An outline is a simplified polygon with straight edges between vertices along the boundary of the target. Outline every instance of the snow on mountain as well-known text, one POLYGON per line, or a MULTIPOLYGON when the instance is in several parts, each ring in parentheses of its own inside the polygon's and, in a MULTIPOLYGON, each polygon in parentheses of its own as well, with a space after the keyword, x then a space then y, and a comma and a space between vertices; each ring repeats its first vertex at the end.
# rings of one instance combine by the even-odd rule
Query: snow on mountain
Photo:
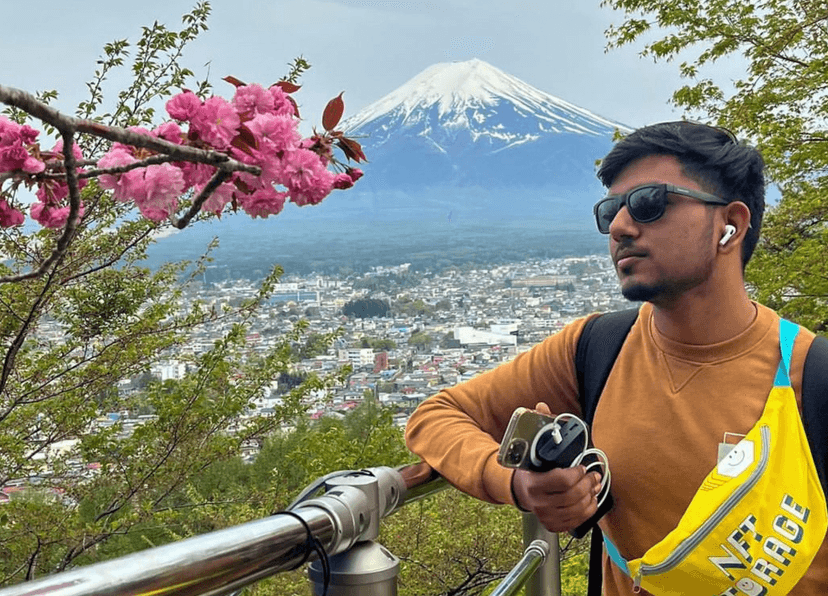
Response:
POLYGON ((369 147, 378 147, 402 135, 416 135, 431 143, 436 151, 450 152, 452 143, 460 137, 477 143, 482 142, 495 151, 537 141, 548 135, 573 134, 607 138, 618 128, 625 129, 623 125, 601 117, 532 86, 479 59, 464 62, 442 63, 430 66, 405 84, 367 107, 343 123, 343 128, 357 134, 367 134, 369 147))
POLYGON ((357 271, 369 264, 410 262, 423 266, 519 258, 600 250, 607 239, 596 231, 591 206, 605 193, 595 176, 595 162, 610 150, 614 131, 625 127, 537 89, 480 60, 432 66, 341 124, 342 128, 361 142, 369 161, 359 165, 366 173, 352 190, 336 191, 317 206, 297 208, 290 204, 279 217, 253 221, 229 217, 163 240, 167 252, 181 258, 197 258, 191 255, 194 235, 200 229, 205 243, 215 235, 221 237, 222 251, 216 253, 219 261, 232 254, 233 270, 261 272, 263 259, 272 258, 290 268, 350 267, 357 271))

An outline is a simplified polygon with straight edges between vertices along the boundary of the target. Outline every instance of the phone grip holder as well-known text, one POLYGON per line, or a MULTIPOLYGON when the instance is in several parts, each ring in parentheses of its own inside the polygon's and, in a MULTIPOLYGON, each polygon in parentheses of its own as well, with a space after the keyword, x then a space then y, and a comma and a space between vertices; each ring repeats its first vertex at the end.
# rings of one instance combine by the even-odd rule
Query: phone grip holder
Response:
POLYGON ((609 483, 606 479, 606 462, 600 459, 594 451, 589 449, 586 425, 575 416, 568 416, 559 423, 557 421, 549 425, 549 429, 543 429, 537 434, 530 447, 528 469, 535 471, 542 472, 557 468, 565 468, 574 465, 584 465, 588 471, 596 470, 601 474, 603 483, 602 489, 597 498, 599 505, 597 512, 588 520, 568 533, 577 538, 585 536, 598 520, 612 508, 613 504, 609 483))

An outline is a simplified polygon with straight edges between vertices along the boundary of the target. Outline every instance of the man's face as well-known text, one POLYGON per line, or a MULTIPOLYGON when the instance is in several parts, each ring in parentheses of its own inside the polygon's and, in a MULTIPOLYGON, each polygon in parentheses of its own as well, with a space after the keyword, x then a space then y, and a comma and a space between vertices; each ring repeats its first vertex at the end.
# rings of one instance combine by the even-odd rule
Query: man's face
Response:
MULTIPOLYGON (((714 238, 713 209, 691 198, 670 194, 664 215, 655 221, 641 224, 632 218, 625 206, 620 210, 610 225, 610 252, 620 281, 622 293, 627 299, 635 301, 648 301, 658 306, 668 306, 689 291, 704 291, 704 285, 710 276, 718 242, 714 238)), ((667 155, 652 155, 631 162, 616 178, 609 190, 609 195, 622 194, 635 187, 649 183, 667 183, 686 188, 703 191, 699 184, 684 174, 677 158, 667 155)))

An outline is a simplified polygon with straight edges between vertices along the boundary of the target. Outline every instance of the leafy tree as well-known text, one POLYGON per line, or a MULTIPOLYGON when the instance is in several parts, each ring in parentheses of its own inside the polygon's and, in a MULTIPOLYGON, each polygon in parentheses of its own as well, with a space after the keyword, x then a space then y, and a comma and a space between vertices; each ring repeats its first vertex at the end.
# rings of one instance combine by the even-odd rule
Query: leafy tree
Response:
POLYGON ((326 354, 334 339, 341 331, 331 333, 320 333, 314 332, 310 333, 298 347, 297 354, 300 359, 307 359, 326 354))
POLYGON ((434 340, 431 335, 424 331, 415 331, 409 339, 409 345, 415 346, 419 349, 424 350, 431 346, 433 344, 434 340))
POLYGON ((388 351, 396 349, 396 342, 389 338, 371 338, 366 336, 360 339, 360 346, 363 348, 370 348, 376 351, 388 351))
POLYGON ((434 312, 434 307, 426 303, 421 299, 412 299, 408 296, 403 296, 393 304, 393 310, 402 315, 414 316, 423 315, 432 315, 434 312))
MULTIPOLYGON (((217 527, 216 503, 194 492, 190 481, 218 462, 232 461, 244 444, 262 440, 286 421, 305 411, 313 392, 323 392, 344 380, 344 370, 323 378, 309 374, 283 396, 282 404, 269 416, 247 417, 251 402, 262 395, 281 374, 295 375, 291 346, 300 341, 308 325, 302 321, 263 352, 253 352, 246 344, 247 331, 282 274, 277 266, 265 276, 255 296, 223 309, 203 304, 193 286, 208 261, 168 264, 153 272, 140 265, 157 230, 170 225, 138 216, 131 205, 114 199, 91 175, 82 191, 73 159, 72 139, 94 163, 108 148, 111 135, 156 145, 158 140, 124 131, 127 126, 151 126, 158 103, 184 85, 205 94, 210 84, 191 80, 194 73, 179 64, 184 47, 206 28, 210 5, 203 1, 183 17, 182 29, 172 30, 158 23, 144 28, 130 65, 126 65, 132 46, 124 39, 107 45, 89 89, 91 97, 80 105, 70 128, 90 132, 76 137, 60 129, 67 149, 35 180, 3 165, 1 211, 0 250, 4 256, 0 276, 0 487, 10 480, 35 479, 40 483, 4 506, 0 526, 0 584, 14 583, 217 527), (43 228, 14 227, 15 192, 24 185, 39 185, 57 192, 63 180, 69 188, 64 224, 48 219, 43 228), (193 332, 209 328, 214 339, 211 349, 188 358, 190 372, 180 381, 154 381, 142 376, 148 368, 185 343, 193 332), (102 83, 117 69, 126 66, 133 72, 133 83, 118 95, 111 110, 103 113, 102 83), (154 412, 132 429, 123 418, 107 426, 95 422, 102 412, 154 412), (113 390, 121 379, 138 378, 144 389, 130 395, 113 390)), ((198 200, 210 198, 204 191, 199 197, 184 196, 181 202, 197 209, 176 222, 183 225, 209 215, 198 215, 198 200)), ((35 106, 26 94, 0 87, 3 98, 18 106, 35 106)), ((224 521, 238 523, 255 510, 230 509, 224 521)), ((34 111, 64 125, 69 119, 40 105, 34 111)), ((9 109, 11 117, 22 122, 28 115, 19 109, 9 109)), ((305 63, 298 59, 287 79, 302 71, 305 63)), ((182 148, 181 159, 204 154, 182 148)), ((326 109, 326 131, 336 124, 326 109)), ((4 118, 0 123, 7 130, 19 127, 4 118)), ((56 92, 43 92, 41 100, 54 99, 56 92)))
POLYGON ((641 55, 658 60, 679 60, 679 71, 689 82, 674 93, 671 101, 697 116, 723 126, 753 141, 764 154, 771 181, 779 187, 782 201, 767 212, 759 247, 746 272, 758 299, 813 330, 828 332, 828 262, 823 251, 828 242, 828 128, 828 97, 825 92, 828 82, 828 13, 823 2, 811 0, 768 0, 760 3, 750 0, 603 0, 603 5, 622 11, 623 21, 607 30, 610 48, 645 40, 641 55), (735 80, 717 80, 705 74, 711 64, 734 56, 747 61, 744 73, 735 80))
POLYGON ((360 318, 385 317, 389 312, 390 308, 386 300, 367 298, 361 298, 349 302, 344 305, 342 313, 346 316, 360 318))

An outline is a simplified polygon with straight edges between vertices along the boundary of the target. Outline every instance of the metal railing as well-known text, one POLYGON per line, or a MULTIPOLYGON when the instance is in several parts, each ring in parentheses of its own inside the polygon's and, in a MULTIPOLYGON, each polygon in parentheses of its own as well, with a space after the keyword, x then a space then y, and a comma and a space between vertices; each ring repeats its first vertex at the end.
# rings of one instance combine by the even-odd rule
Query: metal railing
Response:
MULTIPOLYGON (((448 483, 423 462, 397 469, 384 467, 329 475, 324 480, 325 493, 315 498, 312 492, 291 506, 289 514, 273 516, 49 576, 0 590, 0 596, 140 596, 226 595, 262 579, 313 560, 309 572, 316 593, 321 594, 323 582, 330 578, 329 595, 392 596, 396 594, 396 572, 399 566, 392 554, 373 542, 378 535, 380 520, 407 504, 427 497, 447 487, 448 483), (328 558, 330 569, 322 569, 318 558, 308 555, 309 533, 316 539, 328 558), (384 566, 381 570, 375 566, 377 554, 384 566)), ((557 535, 548 532, 530 515, 524 515, 524 541, 527 547, 522 559, 494 592, 500 596, 514 593, 527 582, 527 596, 560 596, 560 580, 557 535)))

